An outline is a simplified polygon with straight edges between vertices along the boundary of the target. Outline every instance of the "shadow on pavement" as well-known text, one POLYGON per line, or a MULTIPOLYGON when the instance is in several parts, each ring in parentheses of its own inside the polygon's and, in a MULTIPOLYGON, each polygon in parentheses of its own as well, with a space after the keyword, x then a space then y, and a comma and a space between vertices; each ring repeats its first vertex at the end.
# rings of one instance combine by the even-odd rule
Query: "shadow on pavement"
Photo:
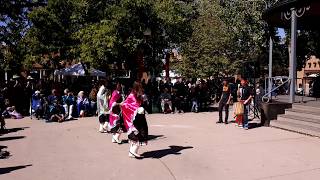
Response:
MULTIPOLYGON (((152 141, 165 138, 164 135, 148 135, 148 141, 152 141)), ((126 144, 129 143, 129 140, 127 139, 123 139, 122 142, 122 144, 126 144)))
POLYGON ((16 166, 12 167, 0 168, 0 174, 6 174, 11 172, 17 170, 25 168, 29 166, 33 166, 31 164, 29 165, 16 166))
POLYGON ((249 123, 249 129, 252 129, 262 127, 261 123, 249 123))
POLYGON ((154 140, 161 139, 165 138, 164 135, 148 135, 148 140, 150 141, 154 140))
POLYGON ((65 122, 75 121, 79 119, 77 118, 69 118, 71 119, 66 119, 63 121, 62 122, 62 123, 65 122))
POLYGON ((4 141, 13 140, 25 138, 25 136, 15 136, 11 137, 4 137, 0 138, 0 141, 4 141))
POLYGON ((0 134, 0 136, 6 134, 17 132, 28 128, 30 127, 22 127, 20 128, 15 128, 7 129, 3 130, 0 134))
POLYGON ((144 158, 152 158, 159 159, 168 155, 180 155, 182 150, 187 149, 191 149, 194 147, 190 146, 185 146, 187 147, 180 146, 176 146, 172 145, 171 147, 170 145, 168 149, 166 149, 158 150, 146 152, 140 155, 144 156, 142 157, 144 158))
POLYGON ((8 147, 6 146, 0 145, 0 152, 2 149, 6 149, 8 147))
POLYGON ((2 150, 7 148, 7 146, 4 146, 0 145, 0 159, 6 159, 10 157, 10 155, 11 157, 10 152, 2 150))

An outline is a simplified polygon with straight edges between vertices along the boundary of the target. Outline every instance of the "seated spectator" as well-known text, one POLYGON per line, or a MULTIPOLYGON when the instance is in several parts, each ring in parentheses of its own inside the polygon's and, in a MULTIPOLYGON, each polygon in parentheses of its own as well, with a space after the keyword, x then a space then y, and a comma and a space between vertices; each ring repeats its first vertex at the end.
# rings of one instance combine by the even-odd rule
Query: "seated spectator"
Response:
POLYGON ((161 106, 163 114, 164 113, 171 113, 172 111, 172 107, 171 96, 168 92, 168 90, 169 89, 165 88, 163 93, 160 96, 161 106))
POLYGON ((49 105, 51 105, 56 101, 58 100, 57 90, 55 89, 53 89, 52 92, 52 94, 48 96, 48 101, 49 105))
POLYGON ((77 106, 78 112, 79 117, 85 117, 85 115, 88 109, 89 101, 85 96, 84 93, 84 91, 80 91, 78 94, 77 102, 77 106))
POLYGON ((31 112, 36 114, 36 118, 40 119, 39 118, 43 116, 43 100, 41 96, 40 95, 40 91, 35 91, 35 92, 32 96, 32 102, 31 106, 32 108, 31 112))
POLYGON ((89 95, 90 109, 90 114, 93 115, 97 115, 97 95, 98 91, 96 87, 93 87, 89 95))
POLYGON ((5 108, 3 112, 2 111, 2 116, 5 118, 20 119, 24 118, 23 117, 20 113, 18 113, 15 106, 11 106, 9 99, 5 99, 5 108))
POLYGON ((62 122, 65 120, 65 114, 63 106, 61 105, 59 101, 54 101, 51 107, 50 108, 50 121, 57 122, 61 123, 62 122))
POLYGON ((65 111, 65 115, 67 118, 65 119, 71 119, 74 117, 72 116, 75 102, 75 97, 74 97, 72 92, 71 92, 67 89, 65 89, 64 92, 65 95, 62 97, 63 105, 65 111))
POLYGON ((15 106, 10 106, 12 107, 7 107, 7 108, 3 114, 3 116, 6 116, 13 119, 21 119, 24 117, 19 113, 17 112, 15 106))
POLYGON ((10 102, 9 99, 5 99, 4 102, 4 104, 2 112, 2 116, 5 118, 11 118, 11 117, 8 111, 7 112, 7 108, 11 107, 10 106, 10 102))

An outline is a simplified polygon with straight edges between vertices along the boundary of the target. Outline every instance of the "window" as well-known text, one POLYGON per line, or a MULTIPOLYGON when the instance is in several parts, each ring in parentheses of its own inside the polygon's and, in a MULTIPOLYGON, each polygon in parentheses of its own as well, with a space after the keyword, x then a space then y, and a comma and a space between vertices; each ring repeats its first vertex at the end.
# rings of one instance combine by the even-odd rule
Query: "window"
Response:
POLYGON ((317 63, 314 63, 314 68, 318 67, 317 66, 317 63))
POLYGON ((311 63, 308 63, 309 68, 311 68, 311 63))

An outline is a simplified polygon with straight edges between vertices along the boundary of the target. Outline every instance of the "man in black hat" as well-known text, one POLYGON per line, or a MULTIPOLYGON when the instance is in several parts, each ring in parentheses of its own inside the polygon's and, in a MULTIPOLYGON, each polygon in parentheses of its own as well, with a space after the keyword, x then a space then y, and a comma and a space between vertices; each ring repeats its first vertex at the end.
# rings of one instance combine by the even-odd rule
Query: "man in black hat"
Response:
POLYGON ((231 98, 231 89, 228 80, 224 79, 226 80, 223 80, 222 94, 219 103, 219 121, 216 123, 223 123, 222 119, 222 115, 223 107, 225 110, 225 124, 228 124, 229 108, 229 106, 231 98))

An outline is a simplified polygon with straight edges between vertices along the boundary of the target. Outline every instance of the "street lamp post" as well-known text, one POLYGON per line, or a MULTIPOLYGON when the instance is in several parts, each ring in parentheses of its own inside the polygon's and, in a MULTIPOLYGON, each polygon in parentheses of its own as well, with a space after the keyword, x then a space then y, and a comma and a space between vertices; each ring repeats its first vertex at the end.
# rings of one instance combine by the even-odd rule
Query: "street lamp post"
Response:
POLYGON ((289 103, 294 103, 295 101, 295 87, 296 69, 296 51, 297 33, 297 19, 296 10, 297 9, 293 8, 291 10, 291 45, 290 64, 290 70, 289 75, 291 80, 290 87, 290 96, 289 103))

